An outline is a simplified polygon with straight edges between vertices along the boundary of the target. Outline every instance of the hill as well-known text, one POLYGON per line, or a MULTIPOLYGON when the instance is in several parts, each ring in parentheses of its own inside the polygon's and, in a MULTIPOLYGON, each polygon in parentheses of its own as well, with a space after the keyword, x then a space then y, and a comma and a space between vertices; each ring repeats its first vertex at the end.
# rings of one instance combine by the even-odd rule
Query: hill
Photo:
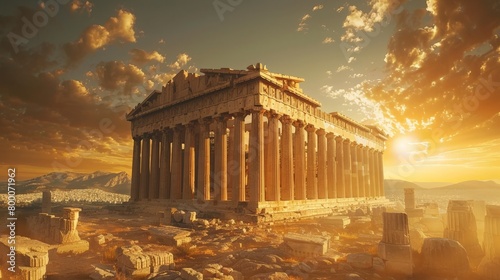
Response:
POLYGON ((497 183, 493 181, 486 181, 470 180, 472 181, 467 181, 461 182, 454 184, 449 185, 438 188, 438 189, 461 190, 469 190, 467 191, 475 190, 479 190, 483 191, 488 190, 499 190, 500 192, 500 184, 497 183))
MULTIPOLYGON (((109 192, 123 194, 129 194, 131 181, 127 173, 123 172, 115 173, 98 171, 89 174, 70 172, 55 172, 51 173, 24 181, 20 181, 16 182, 16 192, 19 194, 23 194, 39 192, 46 190, 62 190, 85 189, 100 189, 109 192)), ((5 193, 7 185, 6 183, 1 185, 0 189, 5 193)))

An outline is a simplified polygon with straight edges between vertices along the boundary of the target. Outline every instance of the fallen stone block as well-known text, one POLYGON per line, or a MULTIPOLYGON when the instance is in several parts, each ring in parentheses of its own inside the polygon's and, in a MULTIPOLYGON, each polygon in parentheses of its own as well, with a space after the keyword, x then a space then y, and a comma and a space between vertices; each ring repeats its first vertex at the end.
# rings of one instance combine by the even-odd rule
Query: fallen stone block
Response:
POLYGON ((88 241, 84 240, 68 243, 58 245, 56 251, 59 254, 70 254, 68 253, 75 254, 80 254, 85 252, 88 251, 90 246, 88 241))
POLYGON ((20 276, 20 279, 27 280, 40 280, 45 279, 46 270, 46 266, 36 267, 19 266, 17 270, 20 276))
POLYGON ((284 272, 273 272, 271 273, 265 273, 257 274, 249 278, 249 280, 288 280, 289 278, 288 274, 284 272))
POLYGON ((117 258, 117 264, 119 268, 123 268, 136 269, 136 270, 145 268, 150 269, 151 263, 149 256, 145 254, 140 247, 136 245, 130 246, 125 246, 117 248, 116 252, 117 258))
POLYGON ((167 245, 175 246, 179 246, 183 244, 191 242, 191 236, 190 238, 191 231, 184 230, 173 226, 161 226, 159 227, 153 227, 148 229, 149 232, 158 239, 158 241, 166 244, 167 245))
POLYGON ((182 268, 181 273, 181 278, 185 280, 203 280, 203 274, 191 268, 182 268))
POLYGON ((312 257, 321 256, 325 254, 328 250, 330 246, 330 236, 312 235, 307 235, 295 233, 287 233, 284 237, 284 243, 286 250, 295 255, 312 257))
POLYGON ((344 228, 352 222, 348 216, 333 216, 331 217, 326 217, 322 219, 321 223, 327 225, 331 225, 340 228, 344 228))
POLYGON ((90 278, 94 280, 112 280, 116 278, 115 274, 114 267, 110 265, 98 264, 96 265, 92 265, 94 268, 94 272, 89 275, 90 278))
POLYGON ((352 267, 357 268, 365 269, 372 268, 373 264, 373 257, 370 255, 363 253, 354 253, 347 255, 347 263, 352 266, 352 267))
POLYGON ((197 213, 193 211, 186 211, 182 220, 183 223, 186 224, 191 224, 195 222, 196 220, 197 213))

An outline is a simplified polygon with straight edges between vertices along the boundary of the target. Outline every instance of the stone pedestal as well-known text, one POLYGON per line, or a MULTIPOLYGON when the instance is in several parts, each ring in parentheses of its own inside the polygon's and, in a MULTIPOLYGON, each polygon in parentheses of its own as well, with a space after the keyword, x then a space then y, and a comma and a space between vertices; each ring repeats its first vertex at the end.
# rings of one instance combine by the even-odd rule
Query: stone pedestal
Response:
POLYGON ((48 190, 44 190, 42 194, 42 206, 41 213, 44 213, 51 214, 51 192, 48 190))
POLYGON ((490 279, 500 279, 500 269, 499 271, 500 264, 500 205, 487 205, 486 208, 485 227, 484 240, 484 251, 485 255, 478 268, 478 270, 481 275, 490 279))
POLYGON ((383 236, 381 241, 378 246, 378 254, 380 258, 384 260, 386 272, 390 274, 404 275, 411 276, 413 273, 412 250, 410 244, 410 238, 408 222, 408 216, 404 213, 391 213, 383 212, 383 236))
POLYGON ((482 256, 482 251, 478 241, 476 220, 473 212, 472 201, 456 200, 450 200, 448 205, 447 224, 444 233, 444 237, 458 241, 466 249, 469 256, 474 257, 482 256))

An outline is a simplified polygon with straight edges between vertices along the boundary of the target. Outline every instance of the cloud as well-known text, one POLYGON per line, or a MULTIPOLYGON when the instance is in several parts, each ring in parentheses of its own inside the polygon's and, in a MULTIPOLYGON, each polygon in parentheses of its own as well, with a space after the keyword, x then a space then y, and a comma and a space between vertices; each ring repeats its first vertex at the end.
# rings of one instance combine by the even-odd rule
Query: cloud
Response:
POLYGON ((339 66, 336 71, 337 73, 348 70, 352 71, 353 69, 350 67, 346 65, 341 65, 343 66, 339 66))
POLYGON ((147 52, 147 51, 140 49, 133 49, 128 53, 131 55, 132 59, 132 63, 139 65, 141 65, 151 61, 163 62, 165 59, 165 57, 156 51, 147 52))
POLYGON ((359 78, 364 77, 364 74, 358 73, 353 74, 349 75, 349 78, 359 78))
POLYGON ((125 10, 119 10, 116 17, 112 17, 103 25, 93 25, 89 27, 81 34, 80 38, 73 42, 64 45, 64 50, 67 57, 67 66, 74 66, 80 62, 84 57, 107 45, 116 41, 127 42, 135 42, 136 40, 134 28, 135 20, 135 15, 125 10))
POLYGON ((130 94, 135 86, 144 84, 145 79, 145 75, 143 71, 136 66, 132 64, 126 64, 120 61, 110 61, 108 62, 102 62, 97 65, 96 70, 96 76, 98 80, 99 85, 104 89, 110 91, 118 91, 125 94, 130 94))
POLYGON ((335 42, 335 41, 334 39, 330 37, 326 37, 322 42, 324 44, 330 44, 335 42))
POLYGON ((315 11, 323 9, 324 6, 322 5, 315 5, 312 10, 313 11, 315 11))
POLYGON ((93 7, 93 3, 89 1, 79 0, 73 0, 69 7, 71 12, 84 11, 88 13, 90 15, 92 11, 93 7))
POLYGON ((301 20, 297 29, 298 32, 300 32, 304 31, 308 29, 306 26, 306 22, 311 16, 308 14, 304 15, 301 19, 301 20))
POLYGON ((188 54, 184 53, 179 53, 175 62, 169 65, 169 67, 175 70, 181 69, 181 67, 183 67, 185 65, 192 59, 188 54))

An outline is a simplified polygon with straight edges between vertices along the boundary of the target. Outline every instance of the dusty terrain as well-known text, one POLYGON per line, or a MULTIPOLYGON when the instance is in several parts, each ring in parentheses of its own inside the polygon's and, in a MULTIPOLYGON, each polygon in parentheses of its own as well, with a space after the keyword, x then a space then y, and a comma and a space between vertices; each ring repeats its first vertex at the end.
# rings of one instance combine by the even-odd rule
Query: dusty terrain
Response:
MULTIPOLYGON (((134 214, 119 205, 107 206, 76 205, 83 208, 78 228, 81 238, 90 242, 90 250, 81 254, 57 254, 54 249, 49 251, 49 263, 47 267, 47 279, 89 279, 96 266, 112 270, 116 270, 115 249, 121 246, 135 244, 145 248, 171 252, 174 256, 176 271, 187 267, 201 271, 215 264, 225 268, 240 271, 247 279, 256 274, 279 272, 288 273, 288 279, 406 279, 393 275, 387 275, 374 264, 367 268, 362 268, 346 261, 350 253, 364 253, 377 257, 377 243, 382 239, 381 221, 371 221, 369 213, 351 211, 344 214, 350 214, 352 223, 344 229, 323 223, 323 218, 319 218, 262 224, 260 225, 248 224, 232 220, 222 221, 215 219, 207 219, 205 224, 178 225, 191 232, 191 242, 178 246, 167 245, 161 240, 150 234, 148 230, 158 226, 158 219, 153 214, 134 214), (283 248, 283 235, 289 232, 301 233, 307 235, 316 235, 331 236, 331 243, 327 255, 319 257, 300 257, 289 254, 283 248), (104 235, 105 243, 100 245, 95 242, 98 235, 104 235)), ((34 207, 22 209, 18 214, 23 216, 36 215, 39 210, 34 207)), ((175 275, 163 276, 160 272, 154 279, 175 279, 175 275)), ((53 213, 58 213, 63 205, 53 206, 53 213)), ((23 235, 27 230, 21 226, 17 234, 23 235)), ((416 276, 410 279, 429 279, 424 277, 418 277, 418 269, 416 276)), ((118 275, 119 279, 127 279, 123 275, 118 275)), ((418 264, 418 255, 414 259, 418 264)), ((205 277, 203 279, 221 279, 205 277)))

